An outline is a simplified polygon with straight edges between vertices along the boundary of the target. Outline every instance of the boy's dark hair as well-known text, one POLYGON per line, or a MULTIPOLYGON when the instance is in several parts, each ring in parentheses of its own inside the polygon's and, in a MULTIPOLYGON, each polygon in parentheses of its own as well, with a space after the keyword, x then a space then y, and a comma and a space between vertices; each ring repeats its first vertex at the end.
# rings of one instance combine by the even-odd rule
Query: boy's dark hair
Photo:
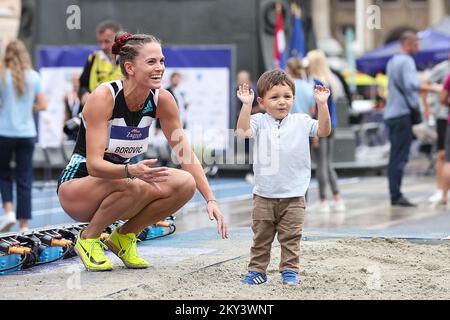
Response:
POLYGON ((279 69, 267 71, 262 74, 258 80, 256 86, 259 97, 263 98, 267 92, 273 87, 277 85, 286 85, 290 87, 292 91, 293 95, 295 95, 295 85, 291 78, 283 71, 279 69))

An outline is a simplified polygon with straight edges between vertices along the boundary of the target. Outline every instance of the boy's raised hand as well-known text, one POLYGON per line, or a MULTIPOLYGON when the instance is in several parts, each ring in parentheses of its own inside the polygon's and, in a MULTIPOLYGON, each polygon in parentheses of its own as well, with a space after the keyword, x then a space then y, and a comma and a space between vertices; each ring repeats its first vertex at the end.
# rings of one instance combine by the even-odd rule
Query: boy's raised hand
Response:
POLYGON ((319 85, 316 85, 314 91, 314 98, 317 104, 322 104, 326 103, 330 95, 330 91, 327 87, 319 85))
POLYGON ((243 104, 252 105, 253 103, 254 97, 254 93, 247 83, 243 83, 245 84, 239 85, 239 88, 237 92, 237 96, 239 99, 243 104))

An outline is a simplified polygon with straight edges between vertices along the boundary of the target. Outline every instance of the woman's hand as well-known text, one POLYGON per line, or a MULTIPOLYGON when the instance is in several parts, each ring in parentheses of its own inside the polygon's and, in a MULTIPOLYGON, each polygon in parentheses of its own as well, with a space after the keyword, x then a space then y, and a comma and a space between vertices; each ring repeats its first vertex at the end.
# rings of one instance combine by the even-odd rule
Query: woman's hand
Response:
POLYGON ((167 167, 159 167, 151 168, 150 166, 156 163, 158 159, 147 159, 141 161, 136 164, 130 165, 128 167, 128 171, 131 176, 138 178, 148 183, 152 183, 159 189, 156 183, 159 182, 163 182, 167 181, 169 174, 167 167))
POLYGON ((237 96, 242 103, 246 105, 252 105, 254 100, 254 93, 247 83, 243 83, 245 84, 239 85, 239 89, 237 92, 237 96))
POLYGON ((209 216, 210 220, 214 220, 214 218, 217 222, 217 227, 218 233, 222 235, 222 239, 226 239, 228 238, 228 234, 227 225, 225 224, 223 216, 216 201, 209 201, 207 204, 207 209, 209 216))

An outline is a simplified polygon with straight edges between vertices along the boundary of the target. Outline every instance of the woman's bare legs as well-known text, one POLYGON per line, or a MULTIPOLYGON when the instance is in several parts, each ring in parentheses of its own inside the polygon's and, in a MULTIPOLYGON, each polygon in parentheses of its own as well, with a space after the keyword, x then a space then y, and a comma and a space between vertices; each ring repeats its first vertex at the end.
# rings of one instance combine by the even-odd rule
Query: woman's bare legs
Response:
POLYGON ((443 172, 442 176, 443 176, 442 184, 442 188, 443 192, 440 202, 440 204, 446 204, 448 200, 447 195, 450 188, 450 162, 445 162, 443 168, 443 172))
POLYGON ((7 201, 3 203, 3 208, 4 212, 9 212, 13 211, 13 203, 11 201, 7 201))
POLYGON ((146 206, 137 214, 132 217, 125 217, 125 219, 129 219, 120 229, 120 233, 138 233, 144 228, 157 222, 169 216, 178 210, 190 200, 196 191, 196 184, 194 179, 189 172, 178 170, 184 174, 179 175, 177 183, 171 185, 168 196, 157 200, 150 203, 146 206))
POLYGON ((437 187, 440 191, 441 190, 443 189, 444 179, 445 181, 444 177, 443 170, 445 162, 445 150, 438 150, 436 157, 436 177, 437 187))
POLYGON ((105 228, 118 220, 130 220, 120 229, 121 233, 133 232, 138 233, 144 228, 170 215, 183 206, 193 195, 195 191, 195 181, 189 173, 182 170, 169 169, 168 181, 158 183, 158 188, 153 184, 149 184, 139 179, 129 182, 125 179, 119 179, 115 180, 95 178, 90 176, 65 182, 60 187, 58 195, 63 209, 74 219, 78 221, 90 222, 88 227, 83 232, 83 238, 97 238, 105 228))

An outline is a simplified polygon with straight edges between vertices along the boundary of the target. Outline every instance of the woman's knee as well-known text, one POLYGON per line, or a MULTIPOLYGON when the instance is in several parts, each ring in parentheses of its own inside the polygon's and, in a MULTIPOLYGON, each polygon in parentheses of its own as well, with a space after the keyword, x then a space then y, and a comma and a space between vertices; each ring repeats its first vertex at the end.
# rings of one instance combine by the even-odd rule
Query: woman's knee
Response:
POLYGON ((187 194, 189 195, 189 199, 192 198, 196 191, 196 182, 194 178, 190 173, 186 172, 187 176, 186 175, 186 180, 185 185, 187 194))
POLYGON ((195 180, 192 175, 188 172, 183 170, 178 170, 177 175, 177 181, 175 185, 174 186, 174 191, 184 196, 185 195, 189 197, 189 200, 195 194, 196 188, 196 184, 195 180))

